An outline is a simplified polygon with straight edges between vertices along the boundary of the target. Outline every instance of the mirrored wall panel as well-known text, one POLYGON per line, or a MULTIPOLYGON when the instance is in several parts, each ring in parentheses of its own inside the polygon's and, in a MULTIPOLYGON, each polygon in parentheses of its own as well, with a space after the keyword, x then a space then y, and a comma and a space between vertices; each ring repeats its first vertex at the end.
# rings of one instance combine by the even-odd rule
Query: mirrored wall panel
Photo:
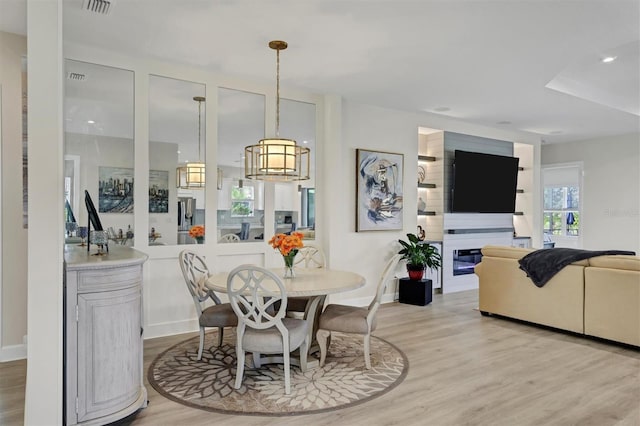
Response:
POLYGON ((244 148, 264 138, 265 118, 265 95, 224 88, 218 88, 218 182, 217 239, 222 243, 264 241, 264 217, 265 210, 264 185, 262 181, 244 179, 244 148))
POLYGON ((107 233, 110 244, 133 245, 138 230, 134 230, 134 210, 141 207, 134 204, 134 139, 134 75, 132 71, 71 60, 65 60, 66 75, 64 101, 64 169, 66 240, 70 244, 80 243, 85 236, 89 225, 85 197, 85 190, 95 207, 99 222, 107 233))
POLYGON ((212 235, 206 232, 205 223, 205 174, 206 88, 204 84, 151 75, 149 81, 149 229, 149 245, 166 245, 202 243, 212 235))
POLYGON ((275 193, 275 219, 278 232, 285 232, 296 230, 302 233, 305 239, 315 239, 315 201, 316 117, 316 104, 285 99, 281 99, 280 112, 280 136, 285 138, 294 139, 300 145, 310 149, 310 179, 301 181, 285 183, 277 183, 275 193))

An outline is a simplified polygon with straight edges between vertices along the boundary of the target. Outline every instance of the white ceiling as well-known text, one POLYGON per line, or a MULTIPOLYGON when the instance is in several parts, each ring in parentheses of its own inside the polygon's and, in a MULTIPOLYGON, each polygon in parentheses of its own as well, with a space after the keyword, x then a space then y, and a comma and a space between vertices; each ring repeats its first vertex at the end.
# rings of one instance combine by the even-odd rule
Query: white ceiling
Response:
MULTIPOLYGON (((115 0, 107 16, 82 11, 82 0, 64 0, 64 39, 130 54, 186 63, 215 71, 270 82, 274 80, 274 53, 266 45, 272 39, 288 40, 289 49, 281 53, 281 86, 309 89, 321 93, 336 93, 358 102, 409 111, 435 113, 483 125, 529 132, 548 142, 564 142, 640 131, 640 2, 636 0, 466 0, 433 1, 405 0, 115 0), (617 56, 617 60, 607 65, 600 60, 607 55, 617 56)), ((26 34, 25 0, 0 0, 0 30, 26 34)))

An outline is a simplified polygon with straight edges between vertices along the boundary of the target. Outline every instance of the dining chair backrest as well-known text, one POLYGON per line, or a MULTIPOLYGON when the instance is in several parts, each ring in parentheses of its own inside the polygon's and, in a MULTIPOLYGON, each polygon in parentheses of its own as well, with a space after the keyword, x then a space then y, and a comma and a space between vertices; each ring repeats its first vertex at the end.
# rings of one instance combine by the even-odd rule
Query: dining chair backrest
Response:
POLYGON ((239 242, 240 240, 239 236, 235 234, 231 233, 230 233, 222 236, 219 241, 221 243, 232 243, 239 242))
POLYGON ((206 301, 210 296, 216 304, 221 303, 218 297, 211 291, 207 289, 204 285, 205 280, 209 277, 210 271, 203 258, 192 251, 188 250, 182 250, 179 255, 179 261, 183 276, 189 291, 195 303, 198 316, 202 315, 202 303, 206 301))
POLYGON ((306 245, 299 249, 294 261, 294 266, 298 267, 307 268, 326 268, 326 260, 325 256, 323 252, 319 247, 312 245, 306 245))
POLYGON ((388 284, 396 270, 399 261, 402 257, 402 255, 396 254, 388 261, 383 271, 380 279, 377 286, 376 294, 374 298, 368 307, 369 312, 368 316, 374 316, 381 302, 381 299, 386 289, 388 284))
POLYGON ((227 292, 231 305, 239 320, 239 327, 241 323, 255 329, 263 329, 275 327, 284 332, 282 321, 286 313, 287 298, 286 289, 281 279, 274 273, 258 266, 245 264, 237 267, 229 273, 227 281, 227 292))

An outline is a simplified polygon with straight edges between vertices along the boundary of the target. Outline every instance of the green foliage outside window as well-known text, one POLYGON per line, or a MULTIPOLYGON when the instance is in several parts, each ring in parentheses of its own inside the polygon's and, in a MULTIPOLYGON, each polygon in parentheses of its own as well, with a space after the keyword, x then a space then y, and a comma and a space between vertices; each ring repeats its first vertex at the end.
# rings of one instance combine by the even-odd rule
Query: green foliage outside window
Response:
POLYGON ((579 192, 579 187, 553 187, 549 186, 544 188, 543 199, 544 212, 543 213, 543 228, 545 233, 562 236, 578 236, 580 231, 579 192))
POLYGON ((253 211, 249 202, 233 202, 231 208, 231 212, 232 216, 251 216, 253 215, 253 211))

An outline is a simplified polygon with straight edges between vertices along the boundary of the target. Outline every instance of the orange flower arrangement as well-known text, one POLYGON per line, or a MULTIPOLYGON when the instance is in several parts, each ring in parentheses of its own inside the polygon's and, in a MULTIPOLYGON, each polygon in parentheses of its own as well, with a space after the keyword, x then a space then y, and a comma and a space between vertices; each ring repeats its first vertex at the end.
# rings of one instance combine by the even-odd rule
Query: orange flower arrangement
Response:
POLYGON ((293 232, 289 235, 279 233, 273 236, 268 242, 273 248, 278 250, 283 256, 287 256, 292 253, 295 257, 296 252, 297 254, 297 249, 303 247, 304 245, 302 241, 303 237, 303 234, 299 232, 293 232))
POLYGON ((189 232, 189 236, 193 238, 201 238, 205 236, 205 227, 202 225, 195 225, 190 228, 189 232))

